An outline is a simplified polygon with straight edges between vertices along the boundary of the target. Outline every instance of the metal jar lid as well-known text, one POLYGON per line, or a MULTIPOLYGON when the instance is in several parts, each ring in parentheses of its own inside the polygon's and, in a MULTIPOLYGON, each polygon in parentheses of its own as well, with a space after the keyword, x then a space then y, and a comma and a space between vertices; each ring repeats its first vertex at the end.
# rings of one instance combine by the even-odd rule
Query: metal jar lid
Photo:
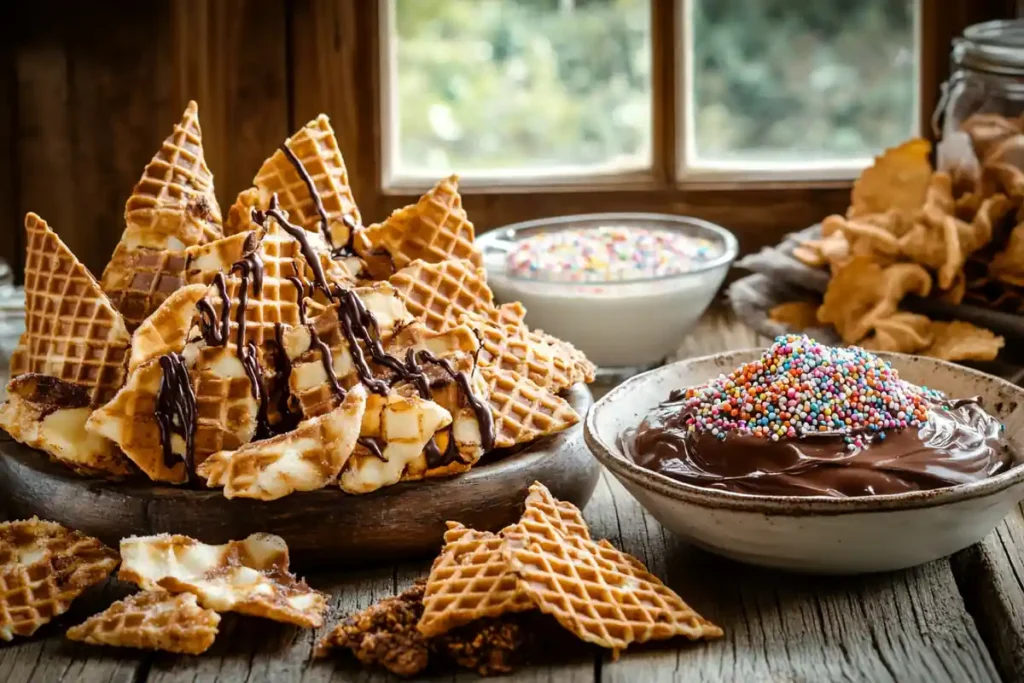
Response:
POLYGON ((1001 75, 1024 77, 1024 19, 1018 20, 996 20, 973 25, 964 30, 963 36, 954 40, 952 52, 953 64, 977 71, 1001 75))

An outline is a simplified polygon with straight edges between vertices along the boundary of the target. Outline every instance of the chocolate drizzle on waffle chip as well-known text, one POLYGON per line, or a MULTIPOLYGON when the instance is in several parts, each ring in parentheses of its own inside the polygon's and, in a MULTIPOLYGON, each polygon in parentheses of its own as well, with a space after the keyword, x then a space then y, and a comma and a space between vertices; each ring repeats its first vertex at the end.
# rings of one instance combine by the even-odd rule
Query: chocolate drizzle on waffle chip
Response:
POLYGON ((305 185, 311 197, 321 222, 321 230, 331 250, 331 254, 334 258, 355 255, 354 244, 355 234, 360 227, 347 215, 342 215, 341 219, 345 224, 348 230, 348 235, 344 246, 335 247, 328 216, 319 191, 314 181, 305 167, 296 155, 286 144, 282 144, 280 148, 288 160, 292 165, 305 185))
POLYGON ((176 433, 183 437, 185 448, 183 456, 186 467, 186 473, 189 478, 194 470, 195 437, 197 414, 196 399, 188 371, 182 356, 177 353, 170 353, 159 358, 162 374, 157 394, 155 414, 160 433, 163 452, 164 463, 169 469, 177 463, 178 458, 172 451, 171 434, 176 433))

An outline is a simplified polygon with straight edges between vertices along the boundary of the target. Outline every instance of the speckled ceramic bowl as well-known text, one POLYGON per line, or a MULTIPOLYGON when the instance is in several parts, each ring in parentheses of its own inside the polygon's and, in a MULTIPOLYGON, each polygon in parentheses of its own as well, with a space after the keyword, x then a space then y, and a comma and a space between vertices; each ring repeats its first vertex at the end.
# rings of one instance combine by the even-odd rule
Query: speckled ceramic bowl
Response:
MULTIPOLYGON (((983 539, 1024 495, 1024 461, 1005 473, 980 482, 922 492, 849 498, 747 495, 707 489, 679 482, 636 465, 621 449, 618 438, 625 429, 634 427, 675 388, 694 386, 760 356, 761 350, 746 350, 681 361, 632 378, 607 394, 591 408, 585 422, 585 439, 591 451, 651 514, 673 532, 710 551, 747 563, 803 572, 849 574, 897 570, 946 556, 983 539)), ((904 379, 947 392, 952 397, 980 396, 985 408, 1003 421, 1008 438, 1019 453, 1024 453, 1024 390, 1005 381, 964 367, 932 359, 896 354, 879 354, 891 361, 904 379)))

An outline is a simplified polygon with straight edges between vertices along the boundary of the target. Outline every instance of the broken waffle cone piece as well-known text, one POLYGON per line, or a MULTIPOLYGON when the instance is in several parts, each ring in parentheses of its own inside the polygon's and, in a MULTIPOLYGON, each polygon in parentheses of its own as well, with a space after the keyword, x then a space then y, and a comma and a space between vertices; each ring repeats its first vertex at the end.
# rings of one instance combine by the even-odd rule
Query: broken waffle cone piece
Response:
POLYGON ((368 266, 374 279, 384 279, 418 260, 428 263, 437 263, 448 261, 467 260, 475 267, 482 266, 482 255, 474 244, 474 228, 462 206, 462 201, 458 191, 458 176, 453 175, 440 181, 415 204, 395 211, 383 223, 372 226, 358 234, 355 243, 357 253, 368 261, 368 266), (383 270, 370 258, 382 252, 388 255, 390 263, 383 270))
POLYGON ((488 532, 477 531, 450 521, 444 537, 445 544, 432 566, 423 598, 423 614, 417 625, 419 632, 429 639, 477 619, 499 616, 503 614, 534 609, 533 603, 518 589, 516 577, 509 572, 503 556, 504 540, 502 536, 488 532))
POLYGON ((250 443, 234 451, 221 451, 209 456, 197 469, 198 474, 206 479, 209 487, 222 487, 226 498, 250 498, 267 501, 278 499, 297 491, 310 491, 322 488, 335 480, 354 449, 359 433, 366 404, 366 389, 359 385, 350 390, 338 407, 323 415, 300 423, 296 429, 264 440, 250 443))
POLYGON ((503 448, 512 446, 565 430, 579 421, 579 416, 564 399, 545 390, 527 378, 511 371, 482 367, 480 373, 488 388, 488 398, 494 421, 495 447, 503 448))
POLYGON ((183 274, 185 263, 184 253, 165 249, 153 249, 142 247, 133 250, 119 244, 104 271, 101 284, 103 290, 123 316, 129 330, 134 330, 170 296, 184 284, 183 274))
POLYGON ((199 284, 182 287, 169 296, 133 333, 128 366, 129 373, 133 371, 144 362, 172 352, 181 352, 185 347, 190 324, 196 313, 195 309, 197 302, 207 294, 207 287, 199 284))
POLYGON ((86 430, 85 425, 91 413, 88 393, 83 387, 48 376, 29 373, 15 378, 7 385, 8 399, 0 407, 0 427, 21 443, 43 451, 56 461, 83 475, 122 477, 133 472, 131 464, 109 439, 86 430))
POLYGON ((493 294, 486 282, 485 271, 467 260, 450 260, 437 263, 416 261, 393 275, 389 280, 411 314, 426 324, 431 330, 442 331, 458 323, 462 316, 475 314, 491 320, 500 320, 504 313, 494 305, 493 294))
POLYGON ((1005 339, 988 330, 963 321, 931 323, 934 340, 930 346, 920 352, 924 356, 950 361, 987 361, 994 360, 1005 343, 1005 339))
POLYGON ((452 415, 435 402, 415 396, 406 397, 393 392, 384 397, 371 396, 364 414, 361 437, 383 443, 382 447, 378 445, 379 455, 365 448, 357 448, 344 467, 339 479, 340 486, 345 492, 355 494, 368 493, 400 481, 408 468, 426 471, 427 463, 423 450, 436 432, 452 423, 452 415))
POLYGON ((551 499, 550 493, 538 482, 530 488, 523 517, 507 534, 506 557, 509 568, 517 577, 519 586, 542 611, 553 616, 562 626, 583 640, 618 652, 633 643, 684 636, 693 639, 721 637, 722 630, 702 617, 644 567, 640 561, 618 550, 606 541, 597 542, 563 531, 558 517, 552 518, 549 505, 537 505, 551 499))
POLYGON ((350 249, 354 238, 353 232, 362 222, 349 182, 349 176, 334 132, 326 115, 321 114, 289 138, 266 160, 257 173, 253 183, 259 192, 260 208, 266 208, 275 193, 278 197, 281 207, 289 213, 291 220, 309 232, 322 233, 327 243, 335 250, 350 249))
POLYGON ((114 603, 106 610, 69 629, 66 635, 71 640, 84 642, 88 644, 162 651, 185 654, 201 654, 211 647, 217 634, 221 617, 217 612, 198 606, 196 596, 188 593, 174 594, 163 591, 146 591, 134 594, 114 603))
POLYGON ((348 648, 361 663, 368 666, 379 665, 400 676, 411 677, 425 669, 429 662, 429 649, 427 641, 417 629, 417 624, 423 612, 424 583, 418 582, 395 597, 387 598, 358 613, 348 616, 318 643, 314 651, 314 657, 321 658, 327 656, 333 649, 348 648))
POLYGON ((122 564, 117 578, 131 582, 148 591, 164 590, 174 593, 188 592, 197 596, 200 606, 220 612, 231 611, 308 628, 316 628, 322 625, 327 605, 326 597, 289 573, 288 547, 282 538, 268 534, 254 534, 241 541, 232 541, 223 545, 208 545, 184 536, 163 534, 154 536, 125 538, 121 542, 122 564))
POLYGON ((96 539, 54 523, 33 518, 26 520, 0 523, 0 574, 3 580, 3 589, 0 593, 0 639, 10 641, 16 636, 30 636, 40 627, 68 610, 72 602, 86 589, 107 579, 118 563, 117 553, 96 539))
POLYGON ((26 373, 43 374, 86 387, 92 405, 99 405, 108 400, 123 385, 130 337, 123 318, 100 288, 94 277, 40 217, 30 212, 25 219, 27 246, 25 274, 26 331, 11 361, 11 377, 26 373))

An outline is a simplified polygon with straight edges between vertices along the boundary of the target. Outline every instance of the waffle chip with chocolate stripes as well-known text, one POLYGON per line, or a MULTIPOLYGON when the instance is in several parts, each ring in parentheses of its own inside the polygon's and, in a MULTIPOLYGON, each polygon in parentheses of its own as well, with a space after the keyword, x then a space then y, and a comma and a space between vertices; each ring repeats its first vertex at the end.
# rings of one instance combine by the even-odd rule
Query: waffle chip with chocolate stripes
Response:
POLYGON ((198 606, 196 595, 188 593, 173 594, 165 591, 144 591, 129 596, 114 603, 104 611, 69 629, 66 634, 69 639, 95 645, 121 647, 189 654, 201 654, 211 647, 217 634, 221 617, 216 611, 198 606))
POLYGON ((56 523, 33 519, 0 523, 0 639, 10 641, 16 636, 30 636, 40 627, 68 610, 72 602, 86 589, 105 580, 118 564, 118 554, 96 539, 66 528, 56 523))
POLYGON ((30 373, 14 378, 7 386, 8 400, 0 406, 0 426, 19 442, 47 453, 52 459, 81 474, 108 477, 123 477, 134 472, 129 461, 108 438, 87 431, 85 425, 92 411, 88 406, 88 394, 84 387, 59 380, 53 377, 30 373))
POLYGON ((327 606, 326 597, 289 573, 289 558, 287 545, 282 538, 268 534, 254 534, 241 541, 234 541, 221 545, 207 545, 186 536, 162 534, 153 536, 125 538, 121 542, 122 564, 118 574, 119 579, 134 583, 145 590, 164 590, 174 593, 188 592, 197 596, 200 606, 220 612, 231 611, 308 628, 316 628, 322 625, 327 606))
POLYGON ((198 466, 197 471, 210 487, 222 487, 226 498, 249 498, 266 501, 278 499, 297 491, 310 491, 322 488, 335 481, 356 445, 366 404, 366 389, 360 385, 351 389, 341 403, 328 413, 302 422, 293 430, 267 439, 247 444, 234 451, 222 451, 212 454, 198 466))
POLYGON ((647 570, 639 560, 620 551, 605 540, 597 542, 566 532, 560 515, 552 515, 554 497, 541 483, 531 485, 523 516, 518 524, 506 532, 506 558, 509 569, 517 578, 519 588, 544 612, 551 615, 565 628, 583 640, 612 650, 616 655, 632 643, 686 636, 692 640, 721 637, 722 630, 696 613, 681 598, 647 570))
POLYGON ((349 176, 334 132, 326 115, 321 114, 289 138, 266 160, 257 173, 253 183, 259 192, 261 208, 265 208, 274 194, 278 196, 282 208, 292 214, 294 222, 310 232, 324 234, 333 249, 343 249, 350 241, 350 229, 361 224, 361 219, 349 182, 349 176), (325 231, 322 225, 324 215, 329 223, 325 231))
POLYGON ((503 553, 505 542, 502 536, 494 533, 474 530, 454 522, 448 522, 448 528, 444 536, 445 544, 432 566, 423 599, 424 609, 417 626, 420 633, 428 639, 475 620, 487 617, 496 617, 506 613, 530 610, 535 608, 525 593, 519 590, 515 575, 509 572, 503 553))
POLYGON ((125 361, 131 340, 124 319, 101 289, 95 278, 41 218, 30 212, 25 219, 27 250, 24 275, 26 318, 26 329, 11 359, 11 377, 35 372, 87 387, 91 405, 100 405, 114 395, 125 380, 125 361))

